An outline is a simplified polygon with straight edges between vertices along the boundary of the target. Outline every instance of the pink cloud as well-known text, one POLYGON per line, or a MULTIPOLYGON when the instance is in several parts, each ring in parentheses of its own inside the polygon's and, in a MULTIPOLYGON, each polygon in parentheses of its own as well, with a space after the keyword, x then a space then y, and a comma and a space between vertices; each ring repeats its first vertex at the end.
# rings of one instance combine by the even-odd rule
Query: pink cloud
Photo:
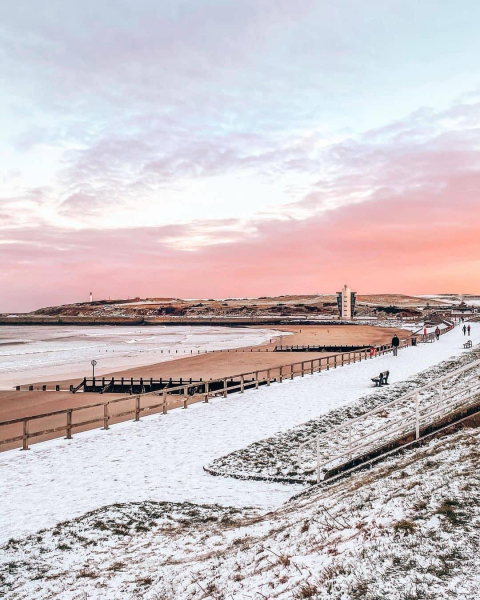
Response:
MULTIPOLYGON (((1 298, 0 311, 25 309, 86 299, 91 289, 97 298, 136 296, 218 297, 333 291, 346 281, 360 292, 435 293, 449 291, 480 293, 480 281, 477 275, 480 264, 480 156, 476 134, 479 107, 457 108, 435 115, 417 113, 405 121, 328 148, 318 163, 320 179, 306 197, 286 208, 282 215, 294 214, 297 208, 311 216, 300 219, 264 215, 250 220, 196 221, 186 225, 108 230, 60 230, 50 226, 22 228, 9 225, 0 231, 0 248, 1 298), (195 250, 183 250, 171 238, 183 241, 198 237, 206 242, 195 250), (447 130, 439 125, 454 118, 458 127, 447 130)), ((288 168, 291 152, 288 148, 285 153, 266 157, 265 164, 288 168)), ((70 197, 71 209, 79 215, 92 201, 79 193, 70 197)), ((295 169, 313 168, 312 158, 299 152, 295 169)), ((216 169, 216 153, 207 159, 208 168, 216 169)), ((199 155, 197 151, 188 158, 195 164, 199 155)))

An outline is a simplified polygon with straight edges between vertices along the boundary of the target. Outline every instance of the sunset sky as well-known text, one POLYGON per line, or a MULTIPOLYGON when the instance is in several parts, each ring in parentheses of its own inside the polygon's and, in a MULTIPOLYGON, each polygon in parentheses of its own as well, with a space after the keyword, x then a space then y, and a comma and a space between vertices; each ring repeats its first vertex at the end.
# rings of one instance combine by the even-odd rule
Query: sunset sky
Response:
POLYGON ((0 313, 85 300, 91 290, 96 298, 169 296, 199 298, 333 292, 346 283, 360 293, 393 292, 419 294, 450 292, 480 293, 480 2, 447 0, 278 0, 115 0, 4 0, 0 24, 0 313))

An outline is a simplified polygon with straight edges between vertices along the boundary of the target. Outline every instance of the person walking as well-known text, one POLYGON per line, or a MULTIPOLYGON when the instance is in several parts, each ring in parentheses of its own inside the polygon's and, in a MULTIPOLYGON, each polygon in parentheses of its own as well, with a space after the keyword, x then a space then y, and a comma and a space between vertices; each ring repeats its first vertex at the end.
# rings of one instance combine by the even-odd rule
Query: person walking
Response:
POLYGON ((438 326, 437 327, 435 331, 435 333, 437 341, 439 340, 440 336, 440 330, 438 326))
POLYGON ((464 337, 466 334, 467 329, 465 325, 464 325, 462 329, 463 331, 464 337))
POLYGON ((396 356, 398 355, 398 348, 400 344, 400 341, 397 335, 395 334, 392 339, 392 342, 391 342, 393 350, 393 355, 396 356))
POLYGON ((467 328, 468 334, 469 337, 471 334, 471 328, 470 323, 467 328))

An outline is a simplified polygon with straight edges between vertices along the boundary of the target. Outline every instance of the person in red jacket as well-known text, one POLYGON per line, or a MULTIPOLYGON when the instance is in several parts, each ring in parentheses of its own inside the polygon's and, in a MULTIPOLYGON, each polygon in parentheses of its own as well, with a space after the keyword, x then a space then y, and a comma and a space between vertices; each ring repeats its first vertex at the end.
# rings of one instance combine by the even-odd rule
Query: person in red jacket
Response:
POLYGON ((438 326, 437 327, 435 331, 435 333, 437 341, 439 340, 440 336, 440 330, 438 326))

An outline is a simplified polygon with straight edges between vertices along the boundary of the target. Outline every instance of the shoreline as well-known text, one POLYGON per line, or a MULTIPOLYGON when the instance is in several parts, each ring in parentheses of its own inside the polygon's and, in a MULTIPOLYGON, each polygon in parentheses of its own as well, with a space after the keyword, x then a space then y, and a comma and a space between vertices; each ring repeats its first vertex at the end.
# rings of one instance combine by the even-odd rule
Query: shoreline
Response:
POLYGON ((0 360, 4 361, 0 375, 0 391, 10 391, 17 385, 37 384, 80 379, 91 373, 91 359, 97 359, 96 375, 100 376, 129 369, 139 369, 183 358, 216 351, 246 347, 256 347, 275 338, 276 330, 268 328, 249 328, 233 329, 216 327, 205 328, 187 327, 167 328, 161 327, 133 328, 119 328, 115 326, 95 327, 83 330, 75 326, 63 329, 54 325, 48 328, 48 333, 42 327, 4 330, 0 329, 0 360))

